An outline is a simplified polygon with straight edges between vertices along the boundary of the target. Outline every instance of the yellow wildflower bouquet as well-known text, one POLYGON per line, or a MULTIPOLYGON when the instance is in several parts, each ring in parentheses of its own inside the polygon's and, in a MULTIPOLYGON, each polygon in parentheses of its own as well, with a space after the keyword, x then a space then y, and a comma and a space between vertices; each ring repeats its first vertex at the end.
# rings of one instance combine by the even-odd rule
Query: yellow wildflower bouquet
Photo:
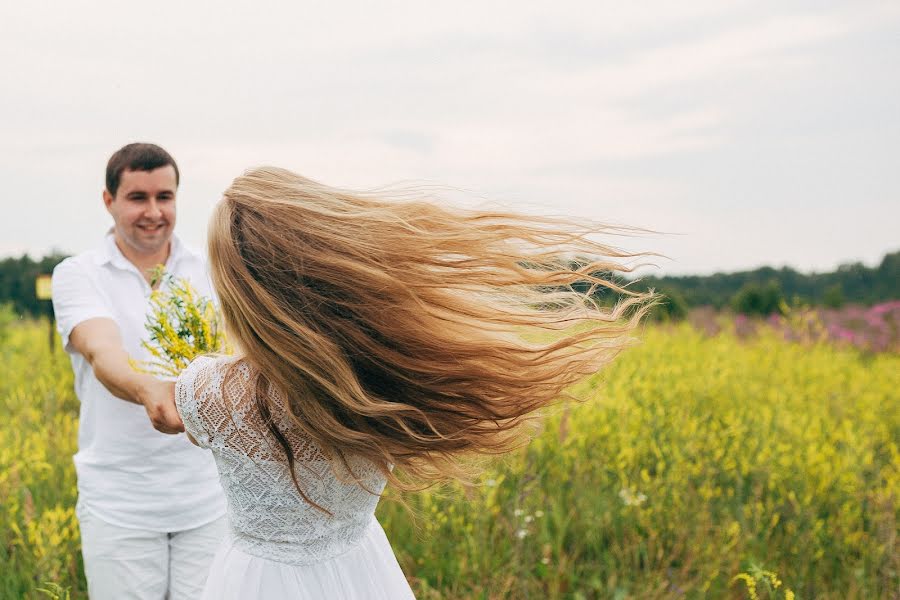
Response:
POLYGON ((232 354, 232 350, 226 338, 222 318, 212 301, 199 293, 187 280, 167 274, 160 265, 154 271, 150 282, 153 287, 160 284, 151 294, 150 303, 151 307, 145 327, 149 333, 149 339, 142 341, 142 347, 148 350, 154 358, 149 361, 130 360, 132 367, 141 372, 164 377, 177 377, 196 356, 212 353, 232 354))

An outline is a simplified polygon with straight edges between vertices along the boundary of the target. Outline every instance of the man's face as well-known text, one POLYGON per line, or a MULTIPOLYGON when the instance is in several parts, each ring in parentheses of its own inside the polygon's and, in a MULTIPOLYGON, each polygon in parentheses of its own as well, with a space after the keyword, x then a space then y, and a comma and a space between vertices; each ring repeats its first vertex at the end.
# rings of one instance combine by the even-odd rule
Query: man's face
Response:
POLYGON ((140 254, 155 254, 165 248, 171 237, 176 221, 176 198, 177 184, 174 166, 168 165, 151 171, 140 171, 126 170, 122 172, 119 185, 115 197, 104 191, 104 202, 115 223, 116 234, 130 249, 140 254))

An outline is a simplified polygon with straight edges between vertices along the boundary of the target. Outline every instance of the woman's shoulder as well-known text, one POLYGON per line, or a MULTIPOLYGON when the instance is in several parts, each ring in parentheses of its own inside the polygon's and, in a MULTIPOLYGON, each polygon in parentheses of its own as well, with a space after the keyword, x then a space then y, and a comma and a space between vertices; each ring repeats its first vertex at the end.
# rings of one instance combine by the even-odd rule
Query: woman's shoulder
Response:
POLYGON ((194 358, 182 372, 178 375, 178 384, 192 383, 199 375, 208 375, 221 369, 229 357, 214 355, 202 355, 194 358))
POLYGON ((250 366, 239 357, 219 355, 207 355, 195 358, 177 379, 175 393, 176 406, 185 423, 196 415, 199 424, 205 424, 205 428, 213 427, 213 421, 223 414, 229 414, 246 406, 250 388, 250 366))
POLYGON ((223 355, 203 355, 195 358, 182 372, 178 377, 176 383, 176 392, 181 391, 195 397, 201 395, 207 396, 218 394, 212 393, 221 390, 223 381, 236 375, 244 379, 249 378, 249 371, 247 367, 239 357, 223 355))
POLYGON ((182 373, 181 376, 195 376, 201 373, 224 373, 236 369, 241 372, 248 372, 249 366, 242 357, 229 355, 215 354, 211 355, 202 355, 195 357, 182 373))

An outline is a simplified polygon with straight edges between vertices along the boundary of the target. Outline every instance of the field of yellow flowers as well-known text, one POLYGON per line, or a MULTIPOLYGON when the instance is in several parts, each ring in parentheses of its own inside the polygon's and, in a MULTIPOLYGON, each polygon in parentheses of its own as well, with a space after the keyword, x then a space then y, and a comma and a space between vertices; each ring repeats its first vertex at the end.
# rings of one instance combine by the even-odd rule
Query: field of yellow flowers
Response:
MULTIPOLYGON (((534 442, 518 453, 492 464, 475 486, 456 485, 408 496, 406 508, 390 498, 382 502, 378 514, 419 599, 688 598, 886 599, 898 597, 900 472, 900 356, 818 344, 793 343, 765 333, 743 342, 727 331, 708 337, 685 325, 645 329, 642 344, 626 352, 608 370, 584 382, 574 392, 585 402, 557 407, 534 442)), ((13 325, 0 346, 3 374, 0 380, 0 599, 85 597, 74 508, 76 493, 71 455, 75 452, 78 408, 66 355, 48 352, 46 323, 13 325)))

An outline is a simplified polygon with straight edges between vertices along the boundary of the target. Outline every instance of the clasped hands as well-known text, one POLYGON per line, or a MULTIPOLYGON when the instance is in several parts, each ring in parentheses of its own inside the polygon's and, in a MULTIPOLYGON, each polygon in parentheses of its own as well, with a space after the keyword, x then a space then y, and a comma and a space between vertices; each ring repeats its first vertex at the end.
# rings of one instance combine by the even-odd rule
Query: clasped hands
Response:
POLYGON ((162 433, 171 434, 177 434, 185 431, 184 424, 175 406, 175 383, 171 381, 165 381, 150 377, 144 386, 139 398, 141 403, 144 407, 154 428, 162 433))

